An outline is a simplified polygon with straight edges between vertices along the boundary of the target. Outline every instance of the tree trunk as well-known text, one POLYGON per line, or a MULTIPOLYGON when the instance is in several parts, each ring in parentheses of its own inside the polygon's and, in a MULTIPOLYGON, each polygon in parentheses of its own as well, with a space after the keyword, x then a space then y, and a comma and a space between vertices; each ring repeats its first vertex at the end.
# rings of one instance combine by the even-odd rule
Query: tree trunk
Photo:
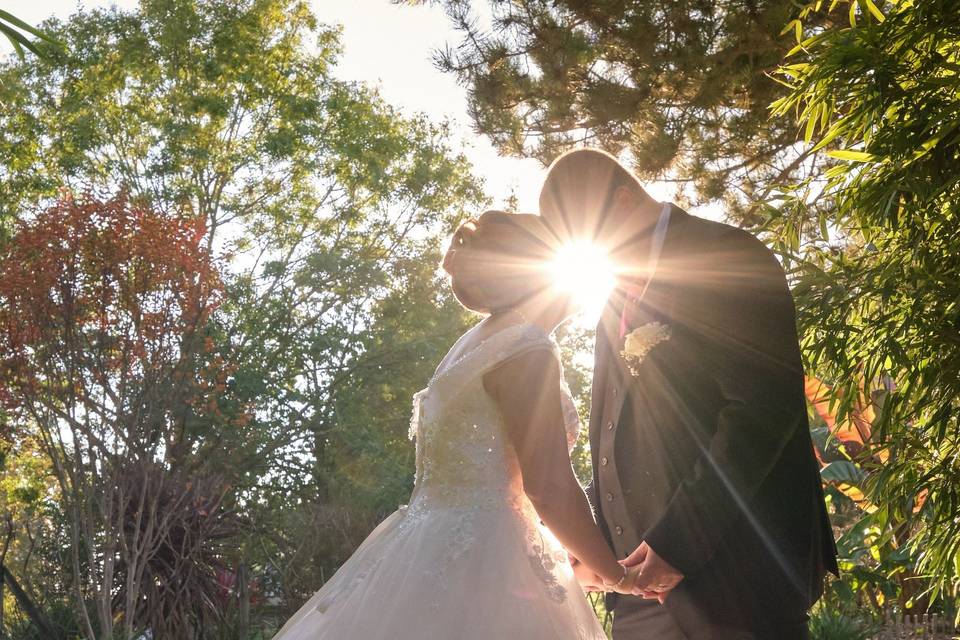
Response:
POLYGON ((238 636, 240 640, 246 640, 249 635, 249 622, 250 606, 248 586, 248 570, 246 564, 241 562, 238 568, 238 574, 237 578, 238 584, 239 608, 240 617, 239 630, 238 636))
POLYGON ((3 575, 3 581, 10 587, 11 591, 20 607, 28 617, 39 629, 44 637, 54 640, 66 640, 66 635, 59 629, 54 627, 39 608, 35 605, 30 597, 21 587, 11 572, 4 567, 0 567, 0 571, 3 575))

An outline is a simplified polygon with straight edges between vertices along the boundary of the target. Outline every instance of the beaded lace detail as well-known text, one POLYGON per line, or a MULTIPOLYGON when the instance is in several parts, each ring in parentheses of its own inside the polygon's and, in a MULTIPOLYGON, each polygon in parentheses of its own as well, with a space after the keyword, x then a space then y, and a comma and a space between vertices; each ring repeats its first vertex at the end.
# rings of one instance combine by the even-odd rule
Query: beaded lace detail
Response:
MULTIPOLYGON (((483 375, 506 359, 536 349, 558 350, 556 344, 535 325, 513 325, 493 334, 459 356, 456 345, 425 389, 414 395, 410 431, 416 447, 416 477, 410 502, 384 520, 307 606, 286 624, 296 640, 315 637, 352 637, 350 631, 363 626, 361 636, 374 638, 460 637, 459 607, 469 606, 470 595, 479 590, 477 609, 469 613, 480 616, 464 638, 504 637, 503 630, 529 626, 529 638, 575 640, 602 640, 604 635, 573 576, 564 550, 551 532, 541 525, 537 512, 523 491, 519 465, 497 405, 483 387, 483 375), (371 618, 357 612, 382 602, 384 607, 371 618), (505 584, 497 587, 488 576, 503 575, 505 584)), ((561 394, 568 443, 572 446, 581 428, 575 407, 566 385, 562 385, 561 394)))
MULTIPOLYGON (((533 349, 546 348, 557 352, 557 346, 538 326, 525 324, 510 326, 494 334, 437 371, 427 387, 414 395, 409 435, 416 444, 416 467, 415 484, 409 505, 402 505, 399 510, 402 516, 394 533, 403 537, 432 513, 441 511, 456 518, 457 525, 441 534, 443 547, 439 562, 423 568, 424 578, 442 590, 446 588, 449 569, 468 555, 477 538, 478 521, 485 511, 503 510, 517 526, 518 539, 549 600, 562 604, 568 596, 556 573, 566 559, 566 553, 553 538, 540 529, 538 516, 523 492, 516 455, 506 439, 499 410, 483 386, 483 374, 507 358, 533 349)), ((561 392, 565 425, 571 449, 580 429, 580 422, 568 389, 563 384, 561 392)), ((370 557, 345 590, 351 591, 367 580, 384 558, 370 557)), ((337 595, 331 595, 316 606, 323 611, 337 595)))
MULTIPOLYGON (((494 334, 435 374, 428 387, 415 395, 410 434, 416 441, 416 468, 415 487, 401 527, 411 526, 437 508, 462 510, 461 526, 449 537, 450 553, 446 556, 452 561, 473 542, 473 515, 482 510, 508 508, 515 512, 526 530, 527 556, 551 599, 561 603, 567 595, 555 576, 556 565, 566 559, 563 550, 540 535, 537 515, 523 493, 515 454, 507 441, 498 408, 482 386, 483 374, 507 358, 537 348, 557 349, 556 345, 540 328, 533 325, 514 325, 494 334)), ((580 425, 575 406, 565 385, 562 389, 565 423, 570 447, 576 441, 580 425)), ((444 568, 439 567, 431 577, 443 584, 444 568)))
MULTIPOLYGON (((422 490, 433 495, 462 498, 461 489, 467 491, 482 504, 486 503, 482 495, 472 495, 478 491, 486 496, 509 497, 508 487, 516 484, 518 470, 515 466, 511 448, 506 442, 499 411, 483 387, 482 375, 507 358, 537 348, 547 348, 557 352, 557 345, 537 326, 524 324, 511 326, 491 336, 435 374, 427 388, 414 395, 410 435, 417 443, 417 467, 414 496, 422 490)), ((581 428, 576 409, 565 383, 560 391, 569 445, 571 449, 581 428)))

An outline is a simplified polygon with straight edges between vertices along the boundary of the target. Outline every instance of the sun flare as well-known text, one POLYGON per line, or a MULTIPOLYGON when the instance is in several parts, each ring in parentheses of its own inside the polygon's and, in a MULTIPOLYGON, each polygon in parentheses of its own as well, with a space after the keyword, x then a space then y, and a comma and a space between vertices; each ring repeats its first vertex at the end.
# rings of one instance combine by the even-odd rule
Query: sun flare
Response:
POLYGON ((598 321, 605 303, 615 285, 615 268, 603 249, 587 241, 568 243, 559 249, 550 265, 555 288, 570 295, 580 311, 580 319, 587 324, 593 324, 598 321))

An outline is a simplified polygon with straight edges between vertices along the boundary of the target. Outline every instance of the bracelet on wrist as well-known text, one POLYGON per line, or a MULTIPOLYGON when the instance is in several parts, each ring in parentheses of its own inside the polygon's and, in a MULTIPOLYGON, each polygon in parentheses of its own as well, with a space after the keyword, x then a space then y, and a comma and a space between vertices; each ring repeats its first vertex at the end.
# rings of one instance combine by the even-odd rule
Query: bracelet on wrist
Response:
POLYGON ((604 580, 604 586, 611 587, 615 589, 622 587, 628 575, 628 571, 627 567, 623 567, 623 574, 617 582, 608 581, 604 580))

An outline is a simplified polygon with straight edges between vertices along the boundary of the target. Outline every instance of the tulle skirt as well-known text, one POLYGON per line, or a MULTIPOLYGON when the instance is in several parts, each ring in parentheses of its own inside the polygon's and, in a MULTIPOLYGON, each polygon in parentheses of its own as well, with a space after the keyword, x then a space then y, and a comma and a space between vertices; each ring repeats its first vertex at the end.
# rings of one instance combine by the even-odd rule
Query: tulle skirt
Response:
POLYGON ((548 530, 540 525, 526 498, 493 506, 441 506, 429 500, 419 499, 388 516, 368 537, 336 574, 284 625, 274 640, 498 640, 606 640, 604 633, 573 574, 564 550, 548 530))

